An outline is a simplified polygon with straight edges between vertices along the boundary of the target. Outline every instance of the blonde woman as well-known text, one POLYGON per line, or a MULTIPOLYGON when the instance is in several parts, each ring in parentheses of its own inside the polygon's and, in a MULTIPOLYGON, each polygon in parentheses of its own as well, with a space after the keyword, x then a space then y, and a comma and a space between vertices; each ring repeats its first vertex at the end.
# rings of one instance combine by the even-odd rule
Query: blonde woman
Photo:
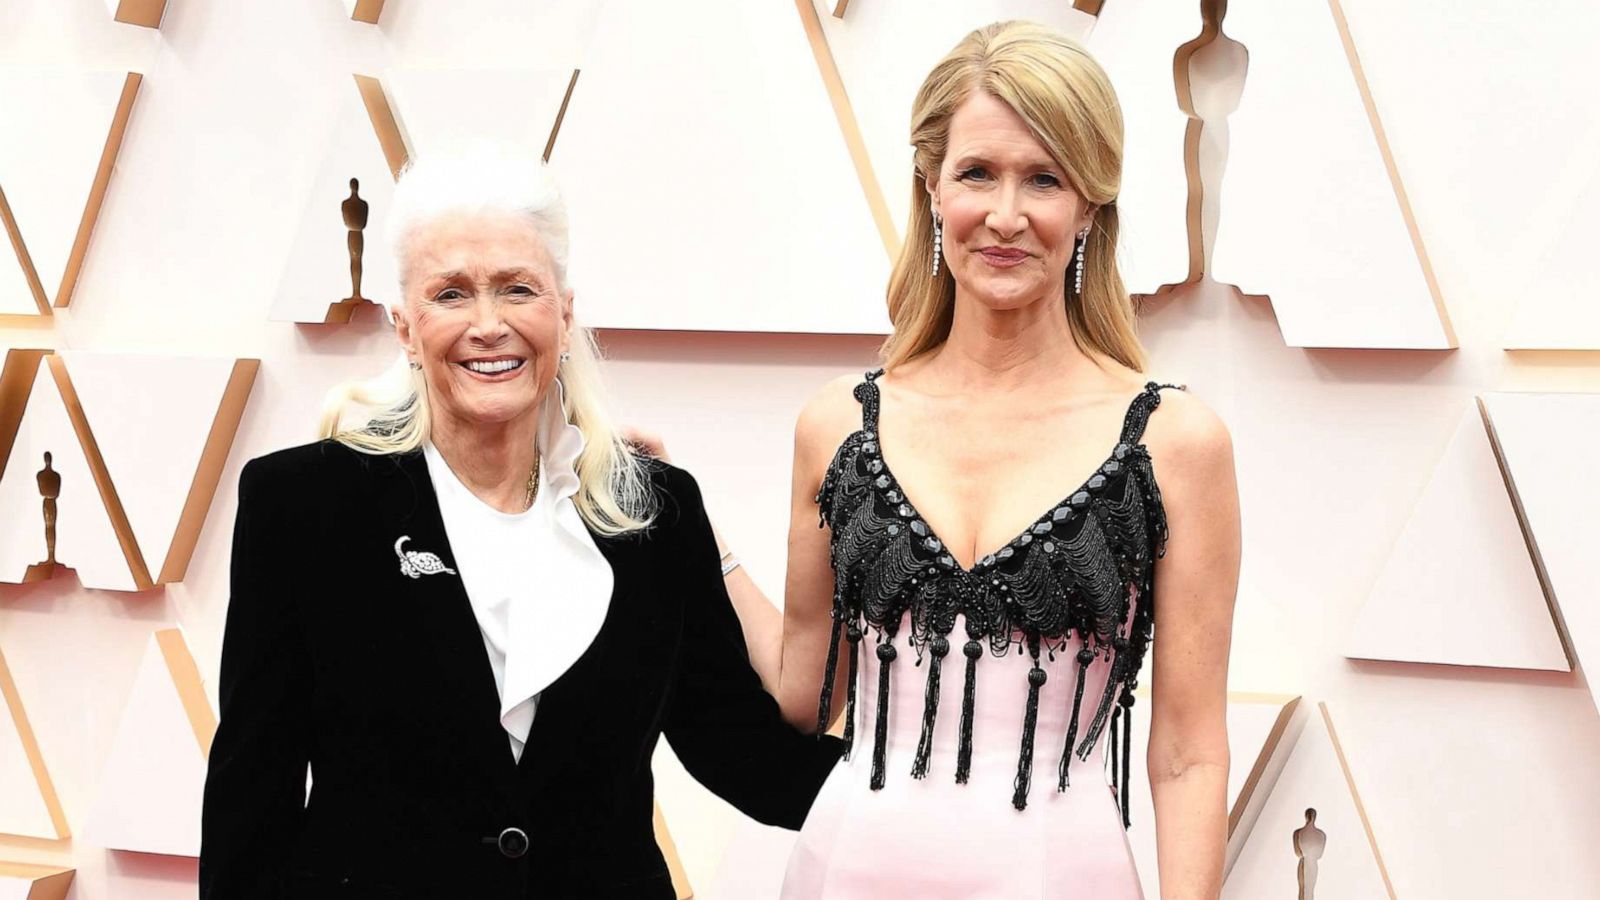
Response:
POLYGON ((653 830, 651 758, 663 733, 692 775, 739 808, 764 822, 797 828, 840 751, 787 725, 751 668, 695 481, 680 469, 641 461, 611 428, 598 396, 595 355, 587 332, 574 324, 564 209, 540 164, 482 151, 420 161, 396 185, 388 224, 401 261, 403 303, 391 310, 405 359, 390 377, 336 394, 324 426, 329 439, 251 461, 242 474, 220 683, 221 721, 209 758, 199 878, 202 897, 386 898, 675 897, 653 830))
POLYGON ((852 755, 834 772, 805 825, 785 877, 785 898, 1056 898, 1132 900, 1142 894, 1125 835, 1135 685, 1151 656, 1150 771, 1163 900, 1211 900, 1219 895, 1227 824, 1226 673, 1240 552, 1238 508, 1229 435, 1217 417, 1193 397, 1147 380, 1129 297, 1115 267, 1123 132, 1118 102, 1103 71, 1079 44, 1039 25, 1001 22, 972 33, 932 70, 915 99, 913 213, 887 295, 894 330, 880 370, 832 383, 810 402, 798 419, 783 638, 764 640, 779 615, 741 571, 729 578, 760 672, 791 722, 820 732, 840 715, 852 755))

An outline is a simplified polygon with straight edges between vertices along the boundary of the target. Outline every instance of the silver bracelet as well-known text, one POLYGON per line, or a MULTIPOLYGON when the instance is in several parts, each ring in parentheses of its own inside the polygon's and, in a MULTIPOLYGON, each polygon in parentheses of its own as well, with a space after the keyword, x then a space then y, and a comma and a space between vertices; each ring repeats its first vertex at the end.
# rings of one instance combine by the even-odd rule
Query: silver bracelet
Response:
POLYGON ((740 561, 734 555, 731 549, 721 557, 721 573, 724 578, 741 565, 740 561))

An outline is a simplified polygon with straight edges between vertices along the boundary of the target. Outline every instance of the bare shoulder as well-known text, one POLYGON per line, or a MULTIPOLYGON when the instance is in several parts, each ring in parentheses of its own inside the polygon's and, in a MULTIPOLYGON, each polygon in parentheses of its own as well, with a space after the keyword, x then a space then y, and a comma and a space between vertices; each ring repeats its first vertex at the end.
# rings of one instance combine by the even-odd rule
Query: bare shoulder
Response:
POLYGON ((1183 478, 1208 479, 1232 470, 1233 456, 1231 435, 1223 419, 1203 400, 1186 390, 1163 390, 1158 408, 1150 417, 1144 440, 1156 464, 1164 473, 1183 478))
POLYGON ((849 435, 861 427, 862 417, 860 401, 855 397, 855 388, 864 380, 861 374, 849 374, 832 379, 819 388, 808 400, 798 416, 795 437, 796 461, 810 471, 820 472, 837 447, 849 435))

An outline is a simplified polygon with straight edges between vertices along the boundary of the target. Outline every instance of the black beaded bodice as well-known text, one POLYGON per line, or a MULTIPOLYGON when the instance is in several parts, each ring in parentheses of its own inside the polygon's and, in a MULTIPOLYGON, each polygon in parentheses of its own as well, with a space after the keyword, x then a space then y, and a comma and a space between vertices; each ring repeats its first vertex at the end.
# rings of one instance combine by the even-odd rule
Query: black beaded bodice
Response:
POLYGON ((830 646, 819 709, 819 733, 826 725, 842 637, 850 657, 845 741, 854 742, 857 662, 863 636, 875 632, 880 663, 872 788, 883 787, 889 672, 898 652, 892 642, 905 621, 918 659, 928 663, 922 733, 911 775, 926 777, 943 659, 949 653, 959 613, 965 624, 966 679, 955 779, 965 784, 970 770, 976 664, 986 651, 999 656, 1020 648, 1033 658, 1013 805, 1024 809, 1031 780, 1034 734, 1040 688, 1048 678, 1039 655, 1056 653, 1077 636, 1077 681, 1069 729, 1059 768, 1059 789, 1066 789, 1070 755, 1086 760, 1109 721, 1112 731, 1111 760, 1125 823, 1132 692, 1153 633, 1155 560, 1165 551, 1166 519, 1142 433, 1166 386, 1152 382, 1132 401, 1118 442, 1098 469, 1082 484, 999 550, 963 569, 914 507, 883 459, 878 433, 880 369, 870 372, 854 392, 863 409, 863 427, 843 440, 827 470, 817 500, 822 523, 831 528, 831 563, 835 575, 830 646), (1111 662, 1110 676, 1079 741, 1077 732, 1088 667, 1102 656, 1111 662), (1120 725, 1122 758, 1116 752, 1120 725))

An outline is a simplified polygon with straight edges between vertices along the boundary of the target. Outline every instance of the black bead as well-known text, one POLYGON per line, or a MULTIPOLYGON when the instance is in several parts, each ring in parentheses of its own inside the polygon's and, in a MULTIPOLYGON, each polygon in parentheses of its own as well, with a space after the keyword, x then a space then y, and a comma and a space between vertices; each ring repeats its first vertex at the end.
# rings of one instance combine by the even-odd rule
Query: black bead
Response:
POLYGON ((1098 491, 1104 487, 1106 480, 1103 475, 1097 474, 1090 478, 1086 484, 1089 490, 1094 491, 1098 491))
POLYGON ((1121 470, 1122 464, 1114 459, 1105 463, 1101 470, 1107 475, 1115 475, 1121 470))
POLYGON ((1009 559, 1013 556, 1015 551, 1009 547, 1004 547, 995 555, 1001 560, 1009 559))
POLYGON ((1119 703, 1124 709, 1131 708, 1135 702, 1135 697, 1131 691, 1124 690, 1119 699, 1119 703))
POLYGON ((933 655, 938 658, 944 658, 948 653, 950 648, 948 640, 942 636, 936 636, 930 643, 929 648, 933 655))
POLYGON ((1080 664, 1086 666, 1092 663, 1095 656, 1094 652, 1089 647, 1085 646, 1080 649, 1077 654, 1077 659, 1080 664))
POLYGON ((1033 539, 1033 535, 1030 533, 1024 533, 1018 538, 1017 543, 1022 546, 1025 546, 1031 543, 1033 539))
POLYGON ((1056 523, 1063 523, 1073 515, 1073 511, 1067 506, 1063 506, 1054 510, 1051 518, 1056 523))
POLYGON ((1072 496, 1069 502, 1075 508, 1081 508, 1089 503, 1090 498, 1087 492, 1079 491, 1072 496))
POLYGON ((862 631, 857 623, 852 622, 847 625, 846 636, 849 641, 853 643, 859 642, 862 637, 862 631))
POLYGON ((1037 687, 1045 684, 1048 678, 1047 672, 1042 668, 1037 666, 1029 671, 1029 680, 1030 684, 1037 687))
POLYGON ((1119 443, 1115 449, 1113 455, 1116 460, 1123 460, 1131 450, 1131 446, 1126 443, 1119 443))
POLYGON ((877 648, 877 655, 880 660, 885 663, 890 663, 897 657, 897 650, 895 646, 891 644, 880 644, 877 648))
POLYGON ((1033 526, 1032 532, 1035 534, 1041 535, 1049 533, 1052 529, 1051 524, 1042 522, 1033 526))
POLYGON ((965 643, 963 650, 964 654, 967 658, 975 660, 979 658, 983 652, 983 648, 982 644, 975 640, 970 640, 965 643))

